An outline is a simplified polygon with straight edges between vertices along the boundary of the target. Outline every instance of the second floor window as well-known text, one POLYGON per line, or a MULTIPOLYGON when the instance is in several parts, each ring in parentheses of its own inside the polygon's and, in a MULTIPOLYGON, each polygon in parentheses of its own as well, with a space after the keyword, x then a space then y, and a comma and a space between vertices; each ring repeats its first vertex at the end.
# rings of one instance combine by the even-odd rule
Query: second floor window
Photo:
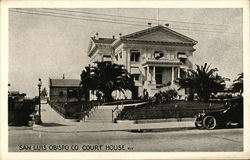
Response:
POLYGON ((186 62, 187 58, 186 53, 182 52, 178 52, 177 55, 180 60, 181 63, 186 64, 186 62))
POLYGON ((180 62, 184 64, 186 64, 186 58, 180 58, 180 62))
POLYGON ((139 62, 140 54, 140 52, 136 50, 132 50, 131 52, 130 61, 133 62, 139 62))
POLYGON ((154 54, 154 58, 157 59, 158 59, 164 56, 164 53, 161 51, 155 51, 154 54))

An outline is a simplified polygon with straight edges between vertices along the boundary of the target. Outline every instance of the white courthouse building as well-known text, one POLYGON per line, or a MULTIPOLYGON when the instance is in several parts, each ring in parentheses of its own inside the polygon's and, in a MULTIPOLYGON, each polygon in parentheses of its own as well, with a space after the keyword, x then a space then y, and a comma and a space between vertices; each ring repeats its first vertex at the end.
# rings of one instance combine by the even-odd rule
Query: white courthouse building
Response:
MULTIPOLYGON (((195 51, 194 46, 198 42, 190 38, 171 29, 167 26, 158 25, 158 26, 151 27, 137 32, 126 35, 121 35, 117 38, 103 38, 99 37, 98 33, 93 37, 91 37, 88 52, 91 62, 102 61, 112 61, 113 63, 122 64, 134 77, 136 88, 135 94, 138 94, 139 97, 143 95, 143 90, 146 89, 151 97, 160 90, 167 86, 179 88, 174 82, 175 79, 183 75, 183 71, 189 68, 192 68, 192 63, 190 59, 195 51)), ((178 92, 180 98, 184 98, 184 90, 178 92)))

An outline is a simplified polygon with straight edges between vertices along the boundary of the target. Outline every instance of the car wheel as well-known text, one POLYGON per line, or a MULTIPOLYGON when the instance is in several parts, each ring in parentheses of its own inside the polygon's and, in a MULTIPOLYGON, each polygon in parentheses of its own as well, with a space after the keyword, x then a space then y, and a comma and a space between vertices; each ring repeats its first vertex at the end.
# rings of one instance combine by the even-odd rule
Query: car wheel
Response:
POLYGON ((241 128, 243 128, 243 120, 240 120, 239 124, 238 122, 238 127, 241 128))
POLYGON ((195 121, 195 127, 198 129, 202 128, 202 125, 195 121))
POLYGON ((203 120, 203 127, 207 129, 211 130, 215 128, 217 124, 216 120, 214 116, 206 116, 203 120))

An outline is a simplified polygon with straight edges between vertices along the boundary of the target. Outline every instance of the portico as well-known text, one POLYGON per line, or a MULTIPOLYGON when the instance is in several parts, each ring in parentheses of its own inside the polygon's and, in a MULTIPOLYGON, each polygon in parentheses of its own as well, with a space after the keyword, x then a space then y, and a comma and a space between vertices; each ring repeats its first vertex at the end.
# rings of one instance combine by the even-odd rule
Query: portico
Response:
POLYGON ((162 87, 167 86, 171 86, 174 84, 174 80, 175 80, 180 77, 180 71, 181 73, 180 67, 182 64, 181 62, 177 60, 159 59, 158 60, 154 59, 149 59, 144 63, 141 65, 144 67, 145 73, 145 78, 144 89, 145 87, 148 91, 150 95, 155 93, 156 92, 162 87))

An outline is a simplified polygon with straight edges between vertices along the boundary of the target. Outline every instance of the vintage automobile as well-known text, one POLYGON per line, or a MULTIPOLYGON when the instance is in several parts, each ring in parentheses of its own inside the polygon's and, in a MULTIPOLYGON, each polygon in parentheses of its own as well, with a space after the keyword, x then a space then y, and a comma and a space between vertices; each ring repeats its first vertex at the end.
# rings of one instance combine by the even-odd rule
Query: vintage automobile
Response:
POLYGON ((216 110, 217 111, 212 111, 205 113, 198 113, 200 114, 196 115, 195 124, 196 128, 204 128, 210 130, 220 127, 221 128, 225 127, 234 123, 238 123, 236 124, 240 127, 243 127, 243 97, 241 96, 237 96, 227 101, 225 104, 226 109, 216 110))

